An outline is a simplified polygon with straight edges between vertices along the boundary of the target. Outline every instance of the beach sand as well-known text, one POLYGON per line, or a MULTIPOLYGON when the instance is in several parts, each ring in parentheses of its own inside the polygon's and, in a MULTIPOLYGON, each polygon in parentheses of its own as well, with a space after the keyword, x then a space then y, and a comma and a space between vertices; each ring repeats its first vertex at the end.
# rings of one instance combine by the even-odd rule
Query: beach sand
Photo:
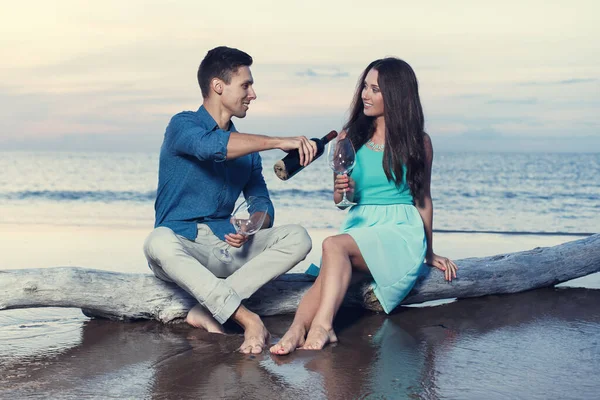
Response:
MULTIPOLYGON (((56 266, 77 266, 107 270, 145 273, 149 272, 142 250, 144 241, 153 226, 138 226, 134 228, 123 226, 58 225, 0 224, 0 240, 6 250, 3 256, 3 269, 34 268, 56 266)), ((455 259, 471 257, 480 257, 526 250, 538 247, 552 246, 581 238, 576 236, 491 234, 481 233, 435 233, 434 238, 434 246, 436 253, 455 259)), ((323 239, 337 232, 332 229, 310 229, 309 233, 313 241, 313 249, 306 259, 295 268, 292 272, 302 272, 312 263, 319 264, 323 239)))
MULTIPOLYGON (((43 309, 0 311, 0 398, 40 397, 45 398, 189 398, 274 399, 427 398, 494 399, 571 398, 578 399, 597 398, 600 387, 596 372, 600 366, 600 293, 599 273, 570 282, 567 286, 580 286, 585 288, 542 289, 518 294, 467 299, 433 307, 400 307, 390 316, 343 309, 335 324, 341 342, 320 352, 299 351, 288 357, 275 357, 266 353, 256 356, 244 356, 235 351, 243 339, 235 329, 227 336, 210 334, 182 325, 163 325, 156 322, 117 322, 87 319, 79 310, 43 309)), ((149 273, 142 251, 143 242, 151 227, 16 225, 0 223, 0 239, 4 269, 76 266, 126 272, 149 273)), ((554 245, 579 238, 566 236, 526 236, 483 234, 439 233, 434 236, 435 252, 455 259, 498 254, 554 245)), ((333 230, 310 230, 314 251, 292 271, 301 273, 312 262, 319 263, 321 242, 333 230)), ((293 316, 278 316, 264 319, 275 341, 285 332, 293 316)))

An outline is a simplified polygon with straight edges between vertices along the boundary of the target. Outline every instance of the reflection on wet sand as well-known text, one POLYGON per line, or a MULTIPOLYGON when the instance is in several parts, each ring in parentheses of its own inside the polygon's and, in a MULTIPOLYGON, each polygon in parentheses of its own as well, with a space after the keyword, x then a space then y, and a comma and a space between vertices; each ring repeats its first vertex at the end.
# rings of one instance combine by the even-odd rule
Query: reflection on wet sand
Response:
MULTIPOLYGON (((17 398, 35 395, 51 398, 111 397, 148 398, 306 399, 399 398, 459 398, 464 399, 495 398, 593 398, 600 389, 595 373, 600 366, 600 291, 583 289, 545 289, 514 295, 486 297, 466 300, 431 308, 401 308, 392 315, 358 314, 352 310, 343 310, 335 329, 339 332, 340 343, 320 351, 298 351, 289 356, 273 356, 267 353, 256 356, 246 356, 235 352, 242 340, 241 335, 222 335, 210 334, 181 325, 167 326, 152 322, 124 323, 96 320, 81 322, 79 343, 59 351, 41 350, 34 356, 0 354, 0 397, 17 398)), ((265 322, 277 341, 291 322, 292 316, 268 317, 265 322)), ((9 340, 16 343, 20 338, 15 336, 9 340)))

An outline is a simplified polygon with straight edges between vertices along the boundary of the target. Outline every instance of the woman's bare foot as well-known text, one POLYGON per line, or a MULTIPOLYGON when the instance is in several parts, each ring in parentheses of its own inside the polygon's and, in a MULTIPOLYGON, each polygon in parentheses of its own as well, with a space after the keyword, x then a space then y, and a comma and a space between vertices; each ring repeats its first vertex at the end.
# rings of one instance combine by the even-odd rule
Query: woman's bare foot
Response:
POLYGON ((305 343, 302 349, 313 350, 319 350, 323 349, 326 344, 330 343, 334 343, 338 341, 337 337, 333 329, 327 329, 319 325, 312 325, 307 336, 305 343))
POLYGON ((202 328, 212 333, 219 333, 223 334, 224 330, 221 324, 215 320, 213 316, 203 307, 199 303, 188 312, 186 319, 186 322, 190 325, 197 328, 202 328))
POLYGON ((240 352, 246 354, 258 354, 262 353, 268 342, 270 337, 270 334, 260 319, 260 324, 252 324, 245 327, 244 336, 244 341, 239 349, 240 352))
POLYGON ((294 351, 299 347, 303 346, 305 342, 306 331, 304 327, 300 325, 292 325, 277 344, 271 347, 270 350, 271 353, 277 355, 285 355, 289 354, 294 351))

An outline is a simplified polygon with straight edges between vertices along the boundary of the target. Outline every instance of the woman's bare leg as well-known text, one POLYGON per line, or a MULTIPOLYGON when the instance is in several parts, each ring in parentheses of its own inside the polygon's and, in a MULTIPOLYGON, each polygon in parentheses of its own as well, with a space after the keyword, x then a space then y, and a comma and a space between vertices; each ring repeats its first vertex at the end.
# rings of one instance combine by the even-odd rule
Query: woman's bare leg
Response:
POLYGON ((290 327, 279 342, 270 348, 271 354, 284 355, 293 352, 295 349, 304 345, 305 338, 319 305, 321 294, 321 285, 322 279, 320 273, 314 283, 303 297, 290 327))
POLYGON ((319 305, 312 321, 303 349, 321 349, 328 343, 333 343, 337 341, 337 337, 333 329, 333 320, 341 305, 351 280, 353 268, 362 271, 368 271, 365 261, 355 241, 350 235, 342 234, 325 239, 323 246, 322 268, 319 276, 322 278, 321 285, 321 293, 319 305))

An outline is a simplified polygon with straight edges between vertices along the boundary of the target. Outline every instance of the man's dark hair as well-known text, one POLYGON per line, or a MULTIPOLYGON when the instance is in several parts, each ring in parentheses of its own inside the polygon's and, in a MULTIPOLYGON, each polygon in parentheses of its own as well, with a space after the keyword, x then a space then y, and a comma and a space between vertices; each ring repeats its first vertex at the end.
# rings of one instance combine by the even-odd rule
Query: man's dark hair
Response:
POLYGON ((213 78, 218 78, 222 80, 228 85, 231 81, 231 76, 238 71, 239 66, 251 66, 253 62, 252 57, 246 53, 240 50, 224 46, 220 46, 208 51, 200 65, 197 74, 198 81, 202 94, 203 98, 207 98, 210 92, 210 83, 213 78))

